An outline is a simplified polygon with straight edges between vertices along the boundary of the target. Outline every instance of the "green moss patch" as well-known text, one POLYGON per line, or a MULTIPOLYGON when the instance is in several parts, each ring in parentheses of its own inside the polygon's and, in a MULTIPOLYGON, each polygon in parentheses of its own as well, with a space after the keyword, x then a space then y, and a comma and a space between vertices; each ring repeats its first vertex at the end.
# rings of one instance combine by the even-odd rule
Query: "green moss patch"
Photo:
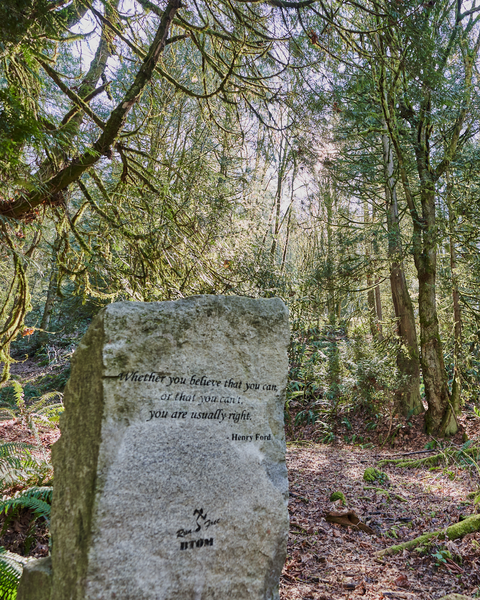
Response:
POLYGON ((377 482, 384 483, 388 481, 388 477, 385 472, 380 471, 372 467, 370 467, 365 470, 363 477, 364 481, 369 482, 377 482))

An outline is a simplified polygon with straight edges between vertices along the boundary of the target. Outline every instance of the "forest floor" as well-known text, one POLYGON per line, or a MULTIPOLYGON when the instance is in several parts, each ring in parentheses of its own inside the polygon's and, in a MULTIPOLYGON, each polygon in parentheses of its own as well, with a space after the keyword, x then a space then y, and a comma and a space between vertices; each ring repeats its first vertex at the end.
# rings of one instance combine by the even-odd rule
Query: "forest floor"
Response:
POLYGON ((415 550, 379 559, 375 553, 390 546, 415 538, 429 531, 439 530, 457 522, 461 515, 473 514, 473 501, 466 498, 469 492, 476 489, 476 482, 465 469, 451 466, 430 472, 428 468, 404 469, 385 466, 381 469, 388 474, 389 485, 365 482, 362 477, 366 468, 376 466, 379 459, 399 455, 390 452, 350 447, 336 447, 314 444, 307 446, 290 444, 287 455, 290 483, 290 529, 287 558, 281 584, 281 598, 285 600, 347 598, 362 596, 369 599, 392 598, 433 600, 453 592, 476 596, 480 589, 480 533, 471 534, 458 541, 436 542, 419 552, 415 550), (325 521, 327 512, 341 510, 340 502, 329 502, 331 492, 340 491, 345 495, 348 508, 353 510, 364 523, 374 530, 374 535, 325 521), (385 491, 369 489, 375 486, 385 491))
MULTIPOLYGON (((366 418, 349 414, 348 427, 339 428, 332 444, 317 443, 315 426, 291 429, 288 433, 287 461, 290 484, 290 528, 287 558, 281 580, 281 600, 324 600, 362 597, 366 599, 435 600, 448 593, 456 592, 480 597, 480 532, 471 534, 453 542, 435 540, 426 547, 380 558, 375 553, 388 547, 414 538, 424 533, 442 529, 477 511, 473 499, 467 496, 480 488, 478 467, 452 462, 435 467, 401 468, 390 465, 378 466, 378 460, 392 458, 424 458, 429 452, 420 453, 431 440, 421 432, 422 417, 411 419, 407 425, 386 418, 379 420, 376 435, 370 435, 368 444, 351 444, 352 431, 361 431, 360 439, 364 442, 366 418), (327 522, 325 518, 329 511, 340 511, 347 508, 354 511, 374 533, 327 522), (377 467, 387 474, 388 480, 381 483, 366 482, 363 478, 366 467, 377 467), (342 492, 346 499, 346 508, 340 501, 330 502, 332 492, 342 492), (397 434, 392 441, 385 434, 396 430, 397 434), (385 438, 389 446, 380 443, 385 438)), ((48 551, 48 532, 44 523, 38 523, 32 544, 26 553, 25 542, 29 528, 29 515, 25 514, 11 524, 0 538, 0 545, 11 551, 35 557, 45 556, 48 551)), ((19 441, 36 444, 32 433, 25 424, 12 420, 0 422, 0 441, 19 441)), ((14 376, 31 380, 55 376, 59 367, 42 367, 30 358, 23 366, 15 365, 14 376)), ((480 441, 480 418, 467 411, 461 418, 461 431, 451 443, 458 448, 462 445, 462 437, 480 441)), ((48 451, 59 435, 58 428, 40 428, 41 442, 48 451)))
MULTIPOLYGON (((401 420, 386 418, 379 420, 374 434, 366 428, 369 418, 349 413, 347 424, 338 427, 333 444, 327 445, 314 442, 316 435, 315 425, 290 430, 287 457, 290 486, 290 529, 287 558, 281 582, 281 600, 324 600, 362 597, 366 599, 436 600, 449 593, 460 593, 470 596, 480 596, 480 532, 467 535, 455 542, 434 540, 427 546, 395 555, 378 558, 376 553, 388 547, 408 541, 428 532, 441 530, 476 512, 474 501, 469 495, 480 488, 479 469, 474 464, 470 469, 459 460, 433 467, 401 468, 391 465, 377 466, 380 460, 396 458, 420 459, 438 452, 442 445, 423 433, 423 416, 414 417, 406 424, 401 420), (354 511, 361 521, 373 529, 373 534, 325 521, 327 513, 348 508, 354 511), (380 468, 389 477, 386 483, 364 481, 363 474, 368 467, 380 468), (340 501, 330 502, 330 495, 335 492, 342 492, 346 499, 346 508, 340 501), (354 435, 373 447, 367 448, 349 443, 354 435), (426 447, 437 446, 432 452, 424 452, 426 447)), ((459 419, 460 431, 446 446, 461 448, 464 439, 480 442, 480 420, 472 410, 466 410, 459 419)))

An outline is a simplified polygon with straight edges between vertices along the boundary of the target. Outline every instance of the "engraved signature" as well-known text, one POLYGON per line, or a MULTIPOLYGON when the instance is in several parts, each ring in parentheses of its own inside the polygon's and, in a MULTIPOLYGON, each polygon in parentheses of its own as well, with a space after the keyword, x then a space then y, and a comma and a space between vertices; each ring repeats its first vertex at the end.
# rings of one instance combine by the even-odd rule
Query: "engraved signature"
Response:
POLYGON ((209 519, 206 513, 203 508, 193 510, 193 515, 195 518, 195 529, 181 529, 177 530, 176 535, 178 538, 182 538, 188 535, 193 533, 197 533, 202 530, 202 528, 206 530, 210 527, 216 525, 220 522, 220 519, 209 519))

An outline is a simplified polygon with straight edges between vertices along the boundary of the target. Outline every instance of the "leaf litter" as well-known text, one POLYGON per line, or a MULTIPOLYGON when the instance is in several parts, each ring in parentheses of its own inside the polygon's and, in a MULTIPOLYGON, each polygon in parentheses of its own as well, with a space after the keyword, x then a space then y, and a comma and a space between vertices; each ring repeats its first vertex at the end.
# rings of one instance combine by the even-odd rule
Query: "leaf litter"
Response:
POLYGON ((400 468, 389 464, 381 466, 388 476, 388 482, 374 483, 364 481, 363 476, 366 467, 376 467, 379 460, 399 455, 392 452, 348 446, 339 447, 310 443, 303 445, 290 443, 287 454, 290 485, 290 529, 287 558, 281 580, 281 600, 320 600, 357 598, 376 599, 388 598, 434 600, 450 593, 480 595, 480 532, 473 533, 453 542, 434 539, 428 546, 379 559, 376 553, 390 546, 410 540, 430 531, 441 530, 475 512, 474 501, 467 499, 468 494, 477 488, 477 474, 459 466, 440 467, 432 471, 425 466, 415 469, 400 468), (328 514, 351 511, 372 530, 372 535, 356 527, 326 522, 328 514), (346 508, 341 501, 330 502, 332 492, 342 492, 346 499, 346 508))
MULTIPOLYGON (((373 432, 365 424, 367 420, 364 415, 349 414, 349 423, 373 448, 364 448, 341 442, 341 437, 351 436, 350 430, 337 426, 335 444, 329 445, 311 442, 317 437, 314 424, 297 429, 288 436, 305 440, 290 443, 287 452, 290 486, 290 528, 287 559, 281 580, 280 595, 282 600, 376 599, 435 600, 451 592, 480 596, 480 533, 469 534, 456 541, 434 541, 428 547, 378 559, 376 553, 395 544, 410 540, 430 531, 440 530, 475 512, 474 500, 467 498, 468 494, 480 488, 476 469, 469 470, 458 465, 440 466, 431 471, 426 465, 413 469, 399 468, 389 463, 380 468, 388 475, 388 481, 365 482, 363 478, 366 467, 377 468, 379 460, 399 456, 399 452, 419 454, 420 458, 427 454, 420 453, 431 439, 423 433, 421 417, 412 418, 406 428, 399 420, 389 441, 390 451, 384 446, 388 427, 382 420, 373 432), (369 529, 374 530, 372 535, 354 525, 345 527, 326 520, 328 514, 349 512, 369 529), (341 501, 330 502, 332 492, 342 492, 346 500, 346 507, 341 501)), ((26 523, 30 515, 24 514, 2 535, 0 543, 13 552, 25 553, 26 523)), ((36 444, 31 431, 16 419, 0 423, 0 440, 36 444)), ((459 419, 461 428, 454 441, 458 447, 464 434, 470 439, 479 438, 480 418, 468 408, 459 419)), ((48 531, 43 524, 34 532, 35 538, 28 555, 38 557, 48 554, 48 531)), ((40 428, 40 438, 47 453, 59 434, 59 428, 40 428)), ((3 490, 8 497, 17 490, 3 490)))

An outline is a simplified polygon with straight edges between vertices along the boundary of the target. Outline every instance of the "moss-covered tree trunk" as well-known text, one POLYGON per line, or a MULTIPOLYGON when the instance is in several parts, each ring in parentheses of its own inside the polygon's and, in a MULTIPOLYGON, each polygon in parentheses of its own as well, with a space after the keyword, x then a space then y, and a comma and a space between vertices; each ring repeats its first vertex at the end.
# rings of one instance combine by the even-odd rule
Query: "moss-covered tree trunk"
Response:
MULTIPOLYGON (((370 332, 373 339, 377 338, 376 316, 375 293, 373 279, 373 273, 371 251, 371 242, 367 234, 365 241, 365 252, 366 274, 367 297, 368 313, 370 332)), ((369 208, 367 202, 364 200, 363 207, 363 218, 365 231, 368 231, 371 221, 369 208)))
POLYGON ((325 189, 323 196, 323 201, 326 211, 326 244, 325 275, 327 290, 327 301, 328 321, 334 328, 339 318, 339 301, 336 295, 334 274, 335 270, 334 255, 335 254, 333 225, 334 219, 334 204, 335 200, 330 181, 327 177, 324 183, 325 189))
POLYGON ((422 98, 418 115, 410 104, 404 107, 400 116, 408 122, 415 135, 414 153, 419 185, 421 211, 418 210, 417 203, 411 188, 405 152, 401 142, 401 130, 396 114, 397 104, 396 89, 391 88, 387 91, 385 71, 380 71, 379 86, 386 125, 396 156, 401 180, 412 222, 412 251, 418 276, 419 296, 418 302, 420 326, 420 360, 428 409, 425 415, 425 429, 427 433, 443 437, 456 434, 457 424, 451 405, 447 374, 445 369, 436 304, 437 236, 437 228, 435 204, 436 184, 447 168, 458 142, 458 137, 465 114, 460 115, 452 140, 448 155, 433 170, 431 163, 430 140, 433 128, 430 121, 431 105, 431 90, 426 86, 422 91, 422 98))
POLYGON ((420 328, 421 362, 425 391, 428 403, 428 409, 425 416, 425 429, 428 434, 447 436, 456 434, 457 429, 456 420, 450 409, 450 399, 447 374, 445 368, 443 354, 443 347, 440 336, 439 326, 436 303, 437 240, 435 206, 435 185, 427 170, 423 171, 420 166, 422 181, 421 193, 422 215, 422 253, 415 252, 414 257, 418 274, 419 292, 419 312, 420 328))
POLYGON ((423 412, 423 406, 420 395, 420 363, 414 311, 406 280, 402 256, 402 247, 397 196, 395 186, 393 154, 389 138, 385 133, 382 137, 384 158, 385 188, 385 195, 387 207, 388 251, 390 266, 390 279, 392 300, 397 321, 397 330, 400 343, 397 354, 397 364, 400 374, 404 376, 405 382, 396 395, 396 405, 398 412, 405 416, 423 412))
POLYGON ((462 315, 458 282, 457 263, 454 236, 454 232, 457 224, 457 220, 453 204, 452 195, 453 187, 450 176, 449 171, 446 172, 447 186, 447 192, 446 197, 448 210, 449 226, 449 238, 450 264, 452 288, 453 313, 454 325, 454 345, 453 368, 453 379, 451 393, 451 407, 455 414, 461 413, 461 391, 462 387, 459 366, 459 362, 461 358, 462 320, 462 315))

